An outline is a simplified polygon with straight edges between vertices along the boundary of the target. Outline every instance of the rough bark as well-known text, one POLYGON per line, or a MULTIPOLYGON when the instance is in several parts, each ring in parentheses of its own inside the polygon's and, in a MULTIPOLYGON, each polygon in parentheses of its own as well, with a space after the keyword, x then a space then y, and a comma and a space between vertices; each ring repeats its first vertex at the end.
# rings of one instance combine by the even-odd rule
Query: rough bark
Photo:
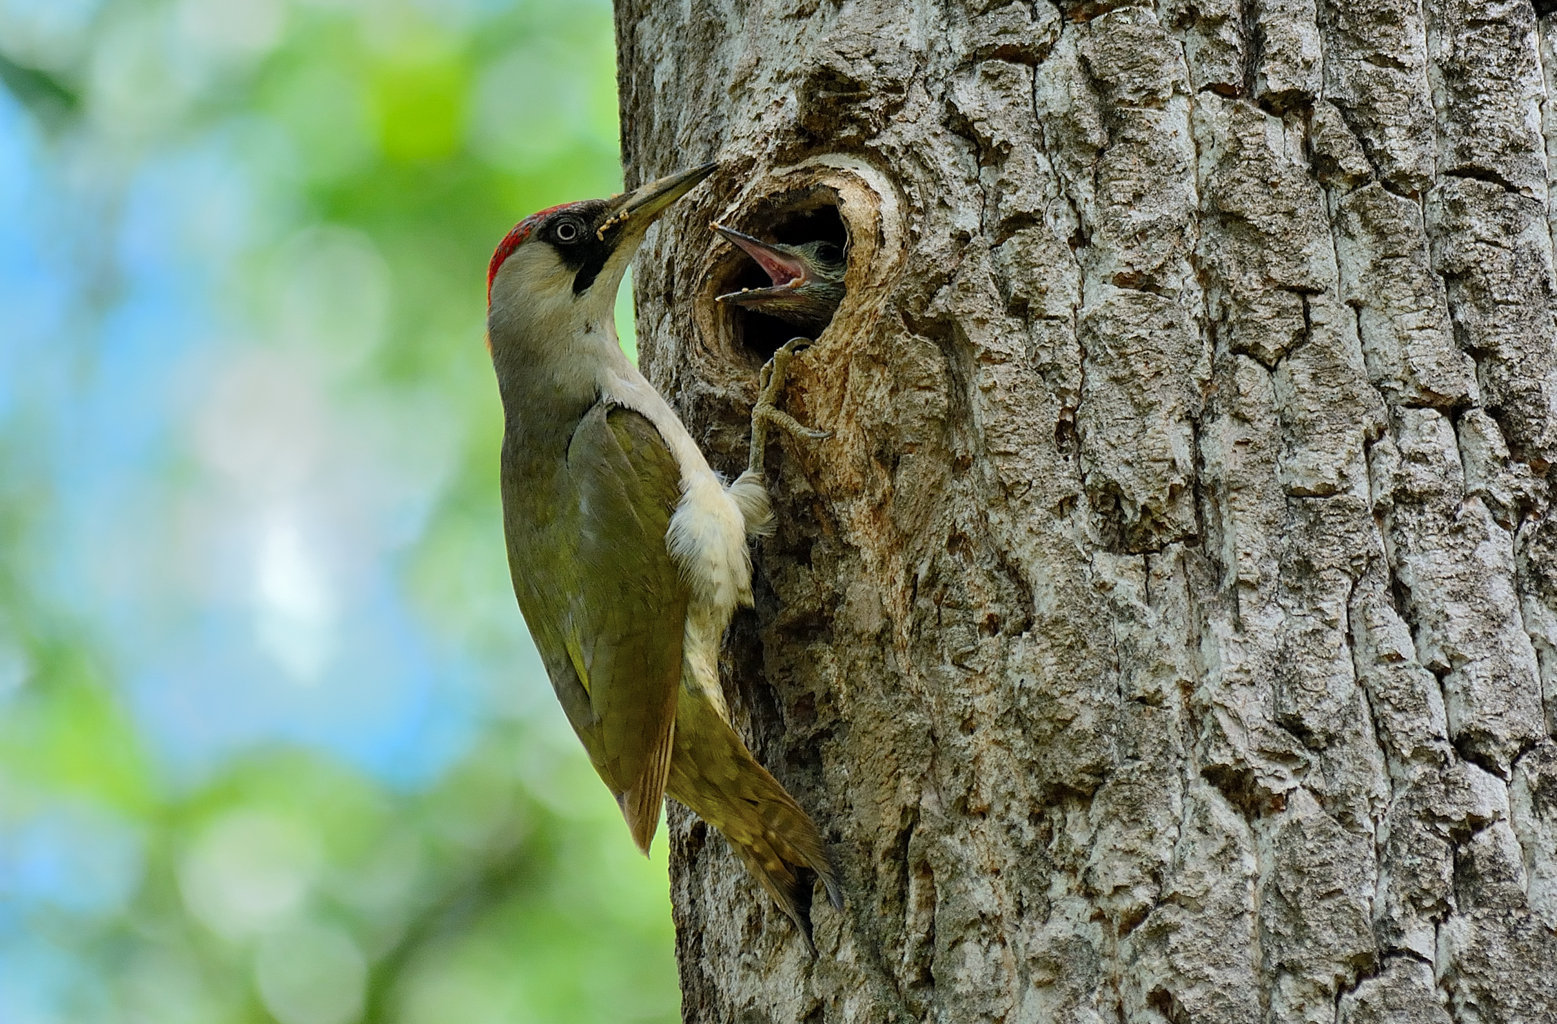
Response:
POLYGON ((846 911, 817 906, 815 962, 716 836, 674 812, 672 881, 687 1021, 1540 1024, 1557 1020, 1557 558, 1548 468, 1557 458, 1557 354, 1549 168, 1557 154, 1557 25, 1522 0, 1161 0, 1153 4, 866 0, 617 0, 625 151, 630 183, 713 157, 725 168, 649 242, 637 273, 644 362, 723 469, 739 468, 756 371, 773 337, 711 301, 738 274, 739 257, 704 229, 712 218, 755 233, 816 230, 836 206, 850 241, 849 298, 791 375, 790 410, 836 434, 822 445, 777 441, 769 459, 780 532, 759 547, 760 605, 731 631, 727 685, 755 750, 819 820, 847 881, 846 911))

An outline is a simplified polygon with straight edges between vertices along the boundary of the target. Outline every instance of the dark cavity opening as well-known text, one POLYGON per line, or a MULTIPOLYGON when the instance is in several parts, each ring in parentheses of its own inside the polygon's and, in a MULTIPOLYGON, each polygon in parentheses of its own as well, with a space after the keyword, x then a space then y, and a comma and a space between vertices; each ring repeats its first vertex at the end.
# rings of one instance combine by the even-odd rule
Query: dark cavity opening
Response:
MULTIPOLYGON (((793 245, 825 240, 843 249, 845 261, 849 260, 847 232, 832 192, 820 190, 806 195, 776 197, 743 214, 727 225, 764 241, 793 245)), ((781 345, 797 336, 817 338, 828 326, 806 327, 730 303, 719 303, 735 350, 750 354, 759 365, 766 362, 781 345)), ((723 238, 718 244, 726 251, 716 278, 716 296, 745 289, 767 287, 771 282, 767 273, 750 257, 723 238)))

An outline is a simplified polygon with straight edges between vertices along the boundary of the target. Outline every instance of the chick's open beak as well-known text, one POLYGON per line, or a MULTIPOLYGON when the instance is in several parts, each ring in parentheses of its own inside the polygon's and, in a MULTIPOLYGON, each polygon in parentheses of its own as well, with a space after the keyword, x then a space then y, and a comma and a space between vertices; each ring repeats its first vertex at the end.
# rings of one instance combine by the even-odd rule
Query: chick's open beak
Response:
POLYGON ((806 261, 788 248, 766 243, 754 237, 716 223, 711 226, 719 233, 743 250, 767 273, 772 282, 769 287, 739 291, 718 296, 719 301, 734 302, 749 301, 752 297, 777 291, 798 289, 812 280, 812 269, 806 261))

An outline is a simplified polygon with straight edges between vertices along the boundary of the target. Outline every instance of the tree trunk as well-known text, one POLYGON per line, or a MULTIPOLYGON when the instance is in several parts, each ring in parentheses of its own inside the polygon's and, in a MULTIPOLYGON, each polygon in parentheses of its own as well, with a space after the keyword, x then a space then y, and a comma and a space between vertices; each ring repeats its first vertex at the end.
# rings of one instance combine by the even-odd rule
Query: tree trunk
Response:
POLYGON ((845 911, 816 906, 816 961, 714 833, 674 811, 672 882, 687 1021, 1548 1024, 1557 1020, 1557 544, 1548 469, 1557 459, 1557 348, 1548 152, 1557 154, 1557 27, 1523 0, 1165 0, 1152 4, 848 1, 618 0, 624 147, 630 183, 716 157, 724 169, 653 237, 637 270, 644 362, 722 470, 740 467, 758 365, 787 332, 712 302, 742 280, 744 258, 705 229, 710 218, 779 241, 847 232, 851 256, 845 305, 791 372, 789 410, 835 435, 815 445, 775 439, 768 463, 780 528, 758 547, 758 609, 731 629, 726 680, 741 730, 831 838, 848 897, 845 911))

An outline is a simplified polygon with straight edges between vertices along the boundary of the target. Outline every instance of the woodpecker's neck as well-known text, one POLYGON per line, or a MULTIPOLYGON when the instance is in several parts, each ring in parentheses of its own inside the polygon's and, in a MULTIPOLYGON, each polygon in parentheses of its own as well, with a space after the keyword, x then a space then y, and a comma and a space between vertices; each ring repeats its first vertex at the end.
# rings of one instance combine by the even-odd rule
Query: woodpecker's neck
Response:
POLYGON ((489 322, 494 368, 508 426, 531 436, 551 428, 570 434, 576 422, 601 394, 602 379, 617 374, 627 361, 621 350, 612 321, 604 319, 597 321, 584 320, 572 325, 489 322))

